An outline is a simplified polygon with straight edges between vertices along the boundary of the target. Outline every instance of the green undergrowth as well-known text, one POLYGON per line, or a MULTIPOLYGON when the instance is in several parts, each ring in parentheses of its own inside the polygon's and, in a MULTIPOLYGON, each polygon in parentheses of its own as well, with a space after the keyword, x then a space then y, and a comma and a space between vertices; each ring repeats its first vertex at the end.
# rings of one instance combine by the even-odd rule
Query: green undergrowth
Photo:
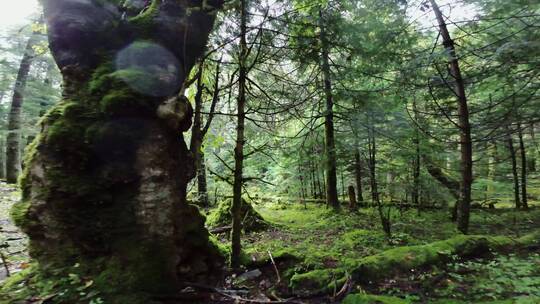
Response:
POLYGON ((351 294, 343 300, 342 304, 408 304, 412 302, 396 297, 382 296, 363 294, 351 294))
MULTIPOLYGON (((155 303, 148 294, 134 292, 119 294, 115 289, 115 282, 108 280, 107 273, 100 276, 91 278, 86 275, 90 272, 79 264, 63 268, 47 269, 36 264, 31 264, 30 266, 10 277, 0 285, 0 303, 28 303, 29 299, 32 299, 33 303, 45 303, 72 304, 76 303, 101 304, 109 303, 118 304, 131 303, 136 304, 151 303, 155 303)), ((122 271, 113 267, 111 271, 122 271)))
POLYGON ((493 252, 518 249, 540 239, 539 234, 526 234, 540 227, 540 209, 532 208, 529 212, 517 211, 512 209, 494 210, 473 210, 471 223, 472 236, 460 236, 450 219, 448 210, 434 211, 425 211, 419 216, 417 210, 392 210, 392 236, 389 240, 382 231, 376 209, 366 208, 354 213, 344 209, 339 213, 335 213, 318 204, 291 204, 281 203, 257 205, 257 210, 275 229, 248 234, 243 238, 247 268, 254 268, 268 261, 268 251, 274 254, 294 256, 296 260, 288 269, 282 269, 282 276, 286 279, 289 289, 297 295, 331 294, 342 287, 347 277, 351 276, 358 281, 367 281, 378 280, 415 269, 419 271, 432 264, 444 264, 455 256, 463 255, 473 257, 485 249, 493 252), (509 223, 496 237, 475 235, 496 230, 504 222, 509 223))
POLYGON ((407 296, 418 301, 427 298, 434 303, 540 303, 540 252, 528 252, 520 254, 497 255, 491 259, 455 260, 439 267, 435 267, 428 271, 402 275, 386 281, 376 292, 401 297, 407 296), (413 290, 415 295, 410 295, 413 290))

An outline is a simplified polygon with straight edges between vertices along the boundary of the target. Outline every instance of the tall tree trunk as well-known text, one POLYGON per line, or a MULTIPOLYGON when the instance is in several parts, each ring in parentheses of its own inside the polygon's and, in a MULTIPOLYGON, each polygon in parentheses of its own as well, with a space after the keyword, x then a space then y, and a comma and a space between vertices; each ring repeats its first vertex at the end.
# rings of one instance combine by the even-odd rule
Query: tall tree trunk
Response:
POLYGON ((518 128, 518 132, 520 148, 521 160, 521 196, 522 194, 521 203, 521 207, 524 209, 528 209, 527 194, 527 159, 526 150, 523 138, 523 131, 520 123, 519 122, 517 126, 518 128))
POLYGON ((5 166, 5 142, 3 137, 0 137, 0 179, 5 179, 6 175, 5 166))
POLYGON ((358 204, 362 206, 364 202, 363 196, 362 177, 362 166, 360 154, 358 147, 356 147, 355 150, 355 177, 357 193, 357 198, 358 204))
POLYGON ((13 92, 13 95, 8 118, 8 132, 6 140, 6 181, 9 183, 16 183, 21 170, 20 160, 21 123, 21 115, 27 79, 34 56, 34 52, 33 48, 36 41, 36 33, 33 33, 26 45, 25 49, 19 68, 13 92))
POLYGON ((531 141, 533 146, 533 153, 529 153, 532 155, 529 155, 528 160, 528 171, 531 172, 535 172, 537 171, 536 160, 538 152, 540 151, 539 146, 536 140, 535 124, 531 123, 529 128, 530 132, 531 141))
POLYGON ((471 189, 473 178, 472 165, 473 167, 472 154, 472 148, 471 129, 469 119, 469 112, 467 99, 465 89, 465 84, 462 76, 454 43, 449 33, 443 16, 435 0, 430 1, 439 24, 440 32, 443 39, 443 44, 448 52, 450 69, 450 73, 455 84, 454 92, 457 97, 460 134, 460 149, 461 157, 460 166, 461 172, 460 197, 457 220, 458 222, 458 228, 462 233, 467 234, 469 226, 471 197, 471 189))
POLYGON ((206 178, 204 160, 204 155, 202 149, 203 136, 202 131, 202 122, 203 92, 205 88, 203 81, 203 75, 205 62, 202 59, 199 64, 199 68, 197 80, 197 92, 194 99, 195 104, 190 149, 195 159, 195 169, 197 178, 198 194, 198 205, 206 207, 209 205, 206 184, 206 178))
POLYGON ((192 109, 185 98, 177 97, 184 79, 202 53, 214 21, 211 5, 219 6, 215 1, 152 1, 147 9, 133 17, 123 18, 119 1, 107 0, 94 1, 43 0, 51 51, 63 75, 63 100, 44 116, 40 135, 28 149, 28 159, 21 179, 22 201, 15 204, 12 213, 14 220, 30 237, 31 255, 43 266, 64 271, 57 278, 65 278, 72 270, 92 283, 106 303, 127 303, 126 297, 149 303, 151 294, 176 295, 183 282, 211 283, 219 280, 224 261, 204 226, 204 219, 197 208, 186 203, 186 185, 193 176, 194 162, 182 137, 182 132, 187 131, 191 124, 192 109))
POLYGON ((312 189, 312 197, 315 199, 319 198, 318 197, 317 185, 316 180, 316 171, 313 159, 310 159, 309 162, 309 166, 311 175, 312 189))
POLYGON ((314 162, 315 167, 317 184, 318 195, 319 199, 324 199, 323 190, 323 184, 321 183, 320 170, 317 164, 315 163, 314 162))
POLYGON ((348 188, 349 204, 349 209, 351 210, 355 210, 357 209, 357 205, 356 198, 355 190, 354 186, 350 185, 348 188))
POLYGON ((495 191, 493 185, 492 187, 492 182, 496 181, 497 177, 497 171, 498 154, 497 143, 494 141, 488 145, 488 151, 489 155, 488 160, 489 161, 488 166, 488 172, 487 176, 490 181, 487 186, 486 191, 486 195, 488 200, 491 196, 492 196, 495 191))
MULTIPOLYGON (((415 149, 415 158, 413 162, 413 179, 412 200, 412 204, 416 206, 420 212, 421 208, 422 210, 419 198, 420 184, 420 174, 421 162, 420 139, 420 134, 418 128, 416 128, 414 133, 413 142, 415 149)), ((415 120, 418 121, 416 97, 413 102, 413 108, 414 112, 415 120)))
POLYGON ((202 150, 198 157, 199 157, 199 161, 197 171, 197 185, 198 195, 200 203, 204 206, 209 206, 209 201, 207 181, 206 168, 205 158, 205 154, 202 150))
POLYGON ((345 184, 344 180, 344 176, 343 171, 345 170, 341 170, 340 175, 341 182, 342 194, 343 199, 346 199, 345 184))
POLYGON ((391 225, 390 221, 389 214, 385 214, 384 209, 379 196, 377 179, 376 176, 376 140, 374 132, 374 126, 370 116, 370 122, 368 134, 368 147, 369 157, 370 177, 371 181, 372 203, 376 207, 379 214, 380 219, 383 230, 388 238, 392 237, 391 236, 391 225))
POLYGON ((334 131, 333 100, 332 86, 329 59, 329 43, 326 36, 326 27, 322 9, 319 12, 319 21, 321 48, 321 60, 324 83, 324 90, 326 99, 325 120, 325 147, 326 169, 326 199, 327 205, 335 210, 339 210, 340 206, 338 197, 337 184, 336 154, 335 147, 334 131))
POLYGON ((246 62, 248 49, 246 40, 247 22, 247 0, 241 0, 240 11, 240 43, 239 66, 238 94, 237 107, 237 134, 235 152, 235 165, 233 189, 233 201, 231 209, 232 217, 232 225, 231 240, 232 244, 231 253, 231 267, 237 269, 240 265, 241 243, 242 217, 241 219, 243 175, 244 145, 245 141, 244 137, 246 96, 247 64, 246 62))
POLYGON ((512 135, 510 132, 509 128, 507 128, 507 145, 509 150, 511 162, 512 162, 512 171, 514 187, 514 192, 515 208, 518 209, 521 207, 520 197, 519 190, 519 179, 517 165, 517 161, 516 154, 513 142, 512 135))

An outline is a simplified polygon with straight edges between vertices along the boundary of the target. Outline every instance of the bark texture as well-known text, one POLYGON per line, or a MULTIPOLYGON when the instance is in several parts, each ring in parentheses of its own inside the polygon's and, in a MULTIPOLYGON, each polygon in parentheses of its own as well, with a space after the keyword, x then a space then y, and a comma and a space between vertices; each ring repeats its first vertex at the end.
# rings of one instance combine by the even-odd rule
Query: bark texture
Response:
POLYGON ((181 135, 191 124, 192 111, 185 99, 177 97, 182 82, 203 50, 219 3, 208 1, 152 1, 138 11, 128 10, 118 1, 43 0, 43 4, 52 53, 62 73, 64 82, 63 100, 44 116, 40 134, 28 149, 22 181, 23 199, 12 210, 13 219, 30 237, 31 254, 39 263, 42 270, 63 269, 78 262, 81 275, 94 277, 94 286, 108 291, 112 303, 129 303, 115 298, 120 295, 175 293, 184 281, 211 282, 220 272, 223 260, 216 246, 211 243, 202 218, 196 207, 188 205, 185 198, 187 182, 193 177, 193 161, 181 135))

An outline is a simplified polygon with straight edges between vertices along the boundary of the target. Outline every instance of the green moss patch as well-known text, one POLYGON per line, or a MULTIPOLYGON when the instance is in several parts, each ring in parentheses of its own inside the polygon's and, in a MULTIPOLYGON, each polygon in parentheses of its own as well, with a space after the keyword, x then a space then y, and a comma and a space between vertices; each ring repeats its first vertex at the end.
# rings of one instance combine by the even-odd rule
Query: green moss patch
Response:
MULTIPOLYGON (((261 231, 267 229, 270 225, 247 201, 243 200, 241 211, 242 222, 243 226, 243 230, 246 232, 261 231)), ((232 221, 231 208, 232 203, 232 199, 228 199, 221 202, 216 209, 212 210, 208 216, 206 222, 207 226, 212 227, 221 227, 231 225, 232 221)))
POLYGON ((362 294, 351 294, 346 297, 341 304, 409 304, 413 302, 399 298, 386 296, 362 294))
POLYGON ((440 241, 425 245, 411 246, 405 246, 385 251, 381 253, 360 259, 352 272, 354 278, 362 282, 376 281, 400 272, 407 272, 416 269, 447 262, 451 256, 457 256, 461 258, 469 258, 485 256, 494 252, 511 251, 539 244, 538 231, 518 239, 513 239, 509 237, 474 236, 461 235, 444 241, 440 241))

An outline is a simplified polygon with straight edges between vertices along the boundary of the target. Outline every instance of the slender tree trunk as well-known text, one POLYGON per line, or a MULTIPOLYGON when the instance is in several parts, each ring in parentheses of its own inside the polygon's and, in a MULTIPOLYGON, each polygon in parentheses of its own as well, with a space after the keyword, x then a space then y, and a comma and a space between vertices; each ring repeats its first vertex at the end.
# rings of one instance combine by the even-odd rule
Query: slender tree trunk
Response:
POLYGON ((333 98, 332 85, 329 58, 329 43, 326 36, 326 27, 322 9, 319 12, 319 21, 321 48, 321 59, 324 82, 324 89, 326 100, 325 125, 325 147, 326 169, 326 199, 327 205, 335 210, 339 210, 340 206, 339 203, 337 187, 337 180, 336 157, 334 133, 333 98))
MULTIPOLYGON (((487 173, 488 179, 492 182, 493 182, 497 180, 497 168, 498 156, 497 143, 493 142, 489 144, 488 149, 489 156, 488 159, 489 163, 488 164, 488 175, 487 173)), ((495 190, 491 184, 488 184, 487 188, 486 189, 486 194, 488 200, 493 194, 495 190)))
POLYGON ((34 56, 33 48, 37 37, 35 33, 34 33, 27 43, 25 49, 19 68, 14 88, 13 95, 8 118, 8 131, 6 143, 6 179, 8 183, 16 183, 21 170, 20 159, 21 161, 20 152, 21 128, 21 115, 27 79, 34 56))
POLYGON ((5 164, 5 142, 3 137, 0 137, 0 179, 5 179, 6 175, 5 164))
POLYGON ((512 162, 512 169, 514 188, 514 192, 515 208, 518 209, 521 207, 520 197, 519 190, 519 179, 517 165, 517 161, 516 154, 513 142, 512 136, 510 132, 509 128, 507 128, 507 145, 509 150, 511 162, 512 162))
MULTIPOLYGON (((420 212, 421 208, 422 210, 419 198, 420 184, 420 176, 421 160, 420 141, 420 137, 419 130, 415 129, 413 141, 415 148, 415 158, 413 162, 413 179, 412 200, 412 204, 416 206, 420 212)), ((413 105, 415 120, 418 121, 416 97, 413 102, 413 105)))
POLYGON ((192 131, 190 148, 195 160, 195 169, 197 177, 198 195, 198 204, 206 208, 209 204, 208 199, 208 195, 206 187, 206 168, 204 162, 204 153, 202 149, 203 136, 202 131, 202 114, 203 92, 205 88, 203 81, 203 75, 205 62, 201 61, 199 64, 199 68, 197 80, 197 92, 195 96, 195 109, 194 113, 192 131))
POLYGON ((349 209, 351 210, 355 210, 357 209, 357 205, 356 198, 355 190, 354 186, 350 185, 348 188, 349 204, 349 209))
POLYGON ((360 154, 358 147, 356 147, 355 152, 355 177, 357 193, 357 198, 358 204, 362 205, 364 204, 362 184, 362 166, 360 154))
MULTIPOLYGON (((40 265, 35 271, 45 268, 59 270, 59 274, 47 272, 52 280, 65 279, 72 270, 82 275, 107 303, 128 303, 135 299, 143 303, 153 302, 152 295, 175 295, 183 286, 182 282, 213 284, 219 280, 224 261, 218 249, 209 239, 202 214, 186 202, 186 187, 193 174, 194 162, 181 134, 191 127, 192 110, 187 100, 178 96, 186 76, 202 54, 214 21, 214 14, 201 9, 202 1, 152 1, 148 9, 136 18, 122 19, 120 1, 106 0, 94 1, 42 0, 51 50, 63 77, 63 100, 43 117, 40 136, 28 148, 28 162, 21 178, 22 200, 14 205, 12 212, 15 223, 29 235, 31 255, 40 265), (76 262, 81 268, 72 268, 76 262)), ((215 1, 204 1, 209 11, 211 5, 219 6, 215 1)), ((82 298, 69 303, 89 302, 82 298)))
POLYGON ((197 173, 197 178, 198 194, 200 202, 203 206, 209 206, 209 200, 207 183, 206 172, 205 155, 203 151, 201 151, 198 157, 199 157, 199 161, 197 173))
POLYGON ((314 164, 312 159, 309 160, 309 164, 311 179, 311 183, 312 197, 315 199, 319 198, 318 197, 316 181, 316 177, 315 175, 316 173, 314 164))
POLYGON ((341 185, 342 191, 342 195, 343 199, 346 199, 345 185, 344 180, 344 176, 343 171, 344 171, 343 169, 340 173, 341 185))
POLYGON ((536 166, 536 161, 537 155, 540 149, 538 144, 536 140, 535 124, 531 123, 529 128, 530 132, 531 141, 533 146, 533 153, 530 153, 529 157, 528 158, 528 171, 531 172, 535 172, 537 171, 536 166))
POLYGON ((376 207, 379 214, 380 219, 383 230, 388 238, 392 237, 391 236, 391 225, 389 215, 390 209, 388 209, 388 213, 385 214, 383 206, 380 200, 376 175, 376 140, 374 132, 374 127, 371 121, 370 122, 368 137, 368 151, 370 155, 370 167, 372 198, 372 204, 376 207))
POLYGON ((324 199, 323 190, 323 185, 321 181, 320 172, 318 165, 315 162, 316 177, 317 181, 317 185, 318 195, 319 199, 324 199))
POLYGON ((462 233, 467 234, 469 226, 471 197, 471 188, 473 180, 473 175, 472 168, 473 164, 472 159, 472 148, 471 129, 469 119, 469 112, 467 99, 465 89, 465 84, 462 76, 454 43, 449 33, 443 16, 435 0, 429 0, 432 6, 439 24, 441 35, 443 39, 443 44, 448 52, 450 68, 450 73, 455 84, 454 92, 457 96, 460 133, 461 172, 460 197, 458 212, 458 228, 462 233))
POLYGON ((374 206, 378 205, 379 199, 378 186, 376 176, 376 142, 370 130, 370 133, 368 143, 369 163, 370 173, 371 195, 372 205, 374 206))
POLYGON ((239 66, 238 94, 237 107, 237 134, 235 152, 235 165, 233 189, 233 201, 231 211, 233 220, 232 225, 231 240, 232 244, 231 251, 231 267, 237 269, 240 265, 242 220, 241 216, 242 198, 243 176, 244 146, 245 140, 244 136, 245 120, 246 92, 247 71, 246 60, 248 49, 246 40, 247 22, 247 0, 240 0, 240 43, 239 66))
POLYGON ((521 203, 521 207, 524 209, 528 209, 527 194, 527 157, 526 150, 523 138, 523 131, 520 123, 518 123, 518 132, 520 148, 521 160, 521 196, 522 194, 521 203))

